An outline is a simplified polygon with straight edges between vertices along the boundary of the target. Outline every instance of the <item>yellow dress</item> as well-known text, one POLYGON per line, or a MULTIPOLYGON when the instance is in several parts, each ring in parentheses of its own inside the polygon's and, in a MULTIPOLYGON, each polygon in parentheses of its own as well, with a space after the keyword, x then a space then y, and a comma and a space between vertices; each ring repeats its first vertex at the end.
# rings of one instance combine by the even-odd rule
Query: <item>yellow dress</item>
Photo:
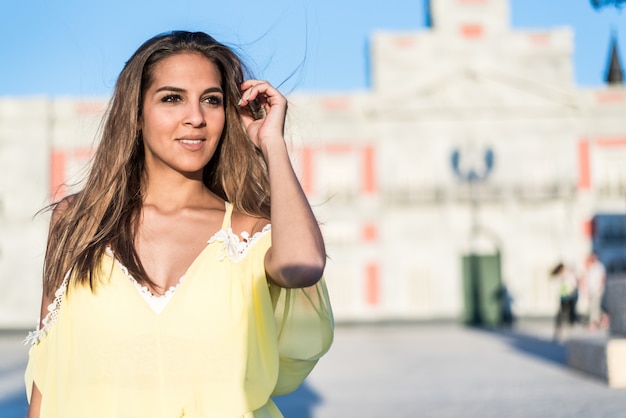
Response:
POLYGON ((167 304, 159 314, 152 310, 140 294, 123 266, 109 253, 101 258, 100 283, 93 292, 88 286, 73 284, 69 273, 57 294, 44 328, 33 333, 25 379, 29 399, 33 380, 42 394, 41 418, 89 418, 268 417, 283 417, 269 397, 294 391, 330 346, 333 334, 333 318, 324 281, 306 289, 284 289, 269 284, 264 273, 264 256, 271 243, 271 227, 242 242, 230 229, 231 207, 228 203, 222 229, 211 238, 203 251, 193 262, 167 304))

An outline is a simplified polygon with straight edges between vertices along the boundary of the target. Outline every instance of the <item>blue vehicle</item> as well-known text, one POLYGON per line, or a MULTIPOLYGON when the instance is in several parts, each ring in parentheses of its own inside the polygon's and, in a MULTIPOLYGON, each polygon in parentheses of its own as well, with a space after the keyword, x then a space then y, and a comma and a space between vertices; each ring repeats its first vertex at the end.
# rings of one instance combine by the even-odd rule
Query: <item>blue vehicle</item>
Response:
POLYGON ((626 214, 596 214, 592 220, 592 249, 597 255, 600 260, 605 266, 607 272, 607 276, 620 275, 626 274, 626 214))

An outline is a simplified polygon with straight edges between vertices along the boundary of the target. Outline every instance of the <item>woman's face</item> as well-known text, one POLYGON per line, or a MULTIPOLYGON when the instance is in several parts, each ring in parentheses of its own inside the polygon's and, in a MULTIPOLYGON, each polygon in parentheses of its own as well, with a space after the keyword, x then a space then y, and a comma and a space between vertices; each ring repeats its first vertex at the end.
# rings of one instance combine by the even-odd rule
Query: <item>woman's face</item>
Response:
POLYGON ((225 124, 224 93, 221 87, 221 76, 216 66, 209 60, 198 53, 186 52, 174 55, 162 60, 155 65, 152 81, 144 95, 142 107, 141 125, 145 151, 146 169, 149 176, 174 170, 187 176, 201 179, 203 169, 213 156, 221 136, 225 124))

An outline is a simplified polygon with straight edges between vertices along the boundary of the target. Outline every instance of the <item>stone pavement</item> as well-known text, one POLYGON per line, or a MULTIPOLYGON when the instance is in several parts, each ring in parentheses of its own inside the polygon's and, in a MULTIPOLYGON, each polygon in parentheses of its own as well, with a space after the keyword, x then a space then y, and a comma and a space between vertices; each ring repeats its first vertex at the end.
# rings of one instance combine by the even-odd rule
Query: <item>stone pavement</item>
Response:
MULTIPOLYGON (((527 322, 518 326, 512 331, 489 331, 448 324, 341 325, 337 327, 334 347, 321 361, 302 387, 292 394, 275 399, 287 418, 377 418, 440 417, 452 418, 525 417, 567 418, 626 417, 626 390, 610 389, 603 381, 565 367, 565 345, 551 341, 551 327, 549 322, 527 322)), ((26 409, 22 386, 22 376, 27 350, 18 343, 23 334, 0 333, 0 418, 24 418, 26 409)))

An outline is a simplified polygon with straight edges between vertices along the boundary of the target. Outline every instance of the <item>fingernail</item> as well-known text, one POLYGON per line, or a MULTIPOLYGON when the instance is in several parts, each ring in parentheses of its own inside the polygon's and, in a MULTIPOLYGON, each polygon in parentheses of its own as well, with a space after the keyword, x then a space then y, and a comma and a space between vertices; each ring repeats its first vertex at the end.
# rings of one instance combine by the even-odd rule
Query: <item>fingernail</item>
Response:
POLYGON ((244 99, 240 98, 237 104, 239 106, 241 106, 243 100, 244 99))

